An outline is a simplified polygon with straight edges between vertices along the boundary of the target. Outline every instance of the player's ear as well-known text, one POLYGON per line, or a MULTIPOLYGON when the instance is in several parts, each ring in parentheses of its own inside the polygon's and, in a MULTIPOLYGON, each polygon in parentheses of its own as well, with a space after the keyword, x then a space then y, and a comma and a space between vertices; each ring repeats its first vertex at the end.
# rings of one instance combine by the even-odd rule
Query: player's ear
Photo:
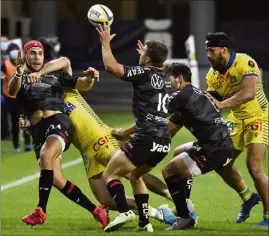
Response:
POLYGON ((150 57, 148 56, 146 56, 146 62, 147 64, 151 62, 150 57))

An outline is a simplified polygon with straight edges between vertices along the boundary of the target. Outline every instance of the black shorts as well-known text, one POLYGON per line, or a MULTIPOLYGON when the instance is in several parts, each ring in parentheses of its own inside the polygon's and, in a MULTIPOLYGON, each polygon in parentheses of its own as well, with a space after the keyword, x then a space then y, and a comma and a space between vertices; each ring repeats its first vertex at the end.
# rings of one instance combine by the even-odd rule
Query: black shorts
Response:
POLYGON ((40 151, 47 137, 53 135, 61 139, 61 142, 64 142, 65 147, 63 151, 66 151, 69 147, 71 143, 72 133, 72 123, 68 115, 67 115, 63 113, 59 113, 46 118, 42 118, 40 122, 33 126, 32 131, 33 144, 36 155, 37 161, 40 157, 40 151))
POLYGON ((228 164, 229 162, 233 160, 233 150, 234 150, 232 142, 230 139, 226 139, 228 140, 222 140, 215 144, 204 144, 200 145, 198 142, 194 142, 192 148, 190 148, 187 152, 191 158, 195 161, 197 165, 200 169, 202 173, 203 174, 204 174, 213 170, 216 170, 221 168, 228 164))
POLYGON ((133 164, 137 167, 144 165, 146 165, 150 167, 155 167, 158 163, 162 161, 168 153, 170 149, 171 138, 150 137, 138 136, 134 136, 125 143, 121 148, 121 149, 126 155, 133 164))

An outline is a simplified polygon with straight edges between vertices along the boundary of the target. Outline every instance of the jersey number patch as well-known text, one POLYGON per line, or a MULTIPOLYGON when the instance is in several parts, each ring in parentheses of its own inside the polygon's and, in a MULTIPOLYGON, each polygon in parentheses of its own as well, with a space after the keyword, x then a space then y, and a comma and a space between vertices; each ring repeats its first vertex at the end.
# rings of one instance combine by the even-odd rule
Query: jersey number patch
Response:
POLYGON ((159 94, 158 102, 157 111, 165 112, 163 113, 168 113, 168 111, 167 107, 169 99, 169 95, 168 94, 162 95, 164 94, 160 93, 159 94))

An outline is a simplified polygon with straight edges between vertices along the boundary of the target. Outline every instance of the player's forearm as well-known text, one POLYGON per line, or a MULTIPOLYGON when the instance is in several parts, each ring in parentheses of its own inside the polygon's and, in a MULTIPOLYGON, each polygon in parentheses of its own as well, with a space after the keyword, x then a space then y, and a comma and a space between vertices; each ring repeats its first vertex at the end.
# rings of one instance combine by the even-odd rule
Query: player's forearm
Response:
POLYGON ((8 88, 8 91, 11 96, 15 96, 18 92, 20 89, 21 85, 22 75, 20 75, 16 73, 14 73, 11 77, 8 88))
POLYGON ((94 79, 94 78, 83 77, 79 77, 76 83, 76 87, 75 88, 80 91, 86 91, 90 90, 93 86, 95 80, 94 79))
POLYGON ((254 99, 256 94, 251 91, 246 91, 242 90, 230 98, 225 100, 221 102, 221 109, 227 108, 231 108, 237 105, 240 105, 248 102, 254 99))
POLYGON ((133 124, 133 125, 125 129, 124 132, 125 135, 129 136, 135 133, 136 131, 136 124, 133 124))
POLYGON ((102 46, 102 53, 103 61, 106 71, 110 72, 111 73, 120 78, 123 77, 124 71, 123 72, 123 67, 122 65, 118 63, 113 54, 109 43, 103 43, 102 46))
POLYGON ((71 76, 72 74, 72 72, 70 60, 66 57, 60 57, 60 58, 53 60, 45 64, 41 70, 39 72, 40 75, 46 74, 55 71, 62 69, 69 73, 71 76))

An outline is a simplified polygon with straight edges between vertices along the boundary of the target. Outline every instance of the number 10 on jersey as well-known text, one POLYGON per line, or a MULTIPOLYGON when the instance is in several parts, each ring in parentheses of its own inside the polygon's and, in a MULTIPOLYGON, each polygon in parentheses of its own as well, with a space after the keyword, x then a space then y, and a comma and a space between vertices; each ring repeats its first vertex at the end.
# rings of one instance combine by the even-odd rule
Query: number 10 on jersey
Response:
POLYGON ((168 113, 168 109, 167 108, 169 99, 169 95, 167 94, 165 94, 159 93, 158 99, 158 103, 157 110, 158 111, 166 113, 168 113))

